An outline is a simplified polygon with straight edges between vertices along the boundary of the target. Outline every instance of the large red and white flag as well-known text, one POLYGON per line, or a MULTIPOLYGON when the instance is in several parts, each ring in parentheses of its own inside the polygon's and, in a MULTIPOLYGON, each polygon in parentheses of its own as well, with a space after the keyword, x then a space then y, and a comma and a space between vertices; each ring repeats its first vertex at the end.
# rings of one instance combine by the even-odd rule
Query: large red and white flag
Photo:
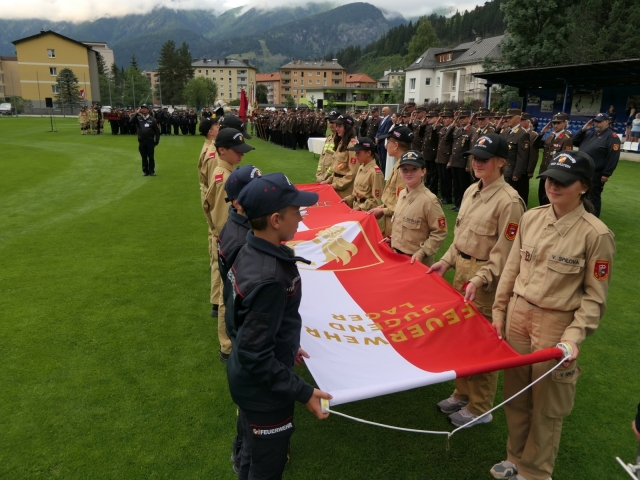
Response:
POLYGON ((317 204, 307 208, 295 239, 290 244, 298 255, 312 261, 311 265, 299 264, 303 291, 300 311, 303 323, 301 345, 311 356, 306 362, 319 387, 333 395, 332 406, 433 384, 465 376, 519 366, 562 357, 561 350, 553 348, 527 355, 517 354, 504 340, 499 340, 489 322, 439 275, 426 273, 427 269, 423 264, 410 264, 410 256, 394 253, 384 241, 374 216, 350 210, 329 185, 298 185, 300 189, 319 192, 320 198, 317 204))

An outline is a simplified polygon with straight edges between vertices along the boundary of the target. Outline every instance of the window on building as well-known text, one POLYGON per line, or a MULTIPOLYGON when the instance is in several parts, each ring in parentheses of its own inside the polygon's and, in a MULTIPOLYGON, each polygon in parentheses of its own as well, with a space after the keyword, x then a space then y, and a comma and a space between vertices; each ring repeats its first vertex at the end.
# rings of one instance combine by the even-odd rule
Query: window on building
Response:
POLYGON ((202 73, 202 70, 200 69, 199 68, 198 73, 202 73))
POLYGON ((224 73, 224 70, 222 69, 221 68, 219 73, 222 74, 224 73))
POLYGON ((298 72, 296 71, 294 71, 294 76, 297 76, 298 74, 298 72))
POLYGON ((231 99, 233 99, 233 95, 231 92, 229 95, 230 100, 231 99))
POLYGON ((296 99, 298 98, 297 95, 294 95, 293 98, 296 99))
POLYGON ((294 84, 297 84, 298 82, 298 80, 296 79, 294 79, 294 84))
POLYGON ((321 74, 321 72, 317 71, 316 74, 316 76, 320 76, 321 74))
POLYGON ((419 64, 423 59, 423 57, 418 58, 415 62, 415 64, 419 64))
POLYGON ((57 67, 50 67, 50 75, 53 76, 57 76, 57 67))
POLYGON ((335 85, 339 85, 340 83, 340 81, 339 80, 335 80, 333 81, 335 85))
POLYGON ((205 75, 209 76, 207 75, 209 75, 209 71, 207 68, 205 71, 205 75))
POLYGON ((322 86, 327 86, 327 82, 328 81, 324 80, 324 85, 322 86))
POLYGON ((410 90, 415 90, 416 84, 416 80, 415 78, 411 78, 410 81, 410 90))
POLYGON ((301 80, 301 85, 304 85, 304 80, 301 80))
POLYGON ((437 80, 437 81, 436 85, 439 86, 440 86, 440 78, 438 75, 437 80))
POLYGON ((428 86, 431 84, 431 78, 426 78, 425 81, 425 85, 428 86))
POLYGON ((220 97, 223 98, 224 98, 224 94, 225 93, 221 92, 220 97))
POLYGON ((415 102, 415 98, 409 98, 409 102, 415 102))
POLYGON ((430 99, 429 98, 425 98, 424 101, 425 104, 429 103, 430 99))
POLYGON ((304 77, 304 73, 306 72, 302 71, 301 73, 301 77, 304 77))
POLYGON ((320 84, 321 82, 318 78, 316 81, 317 84, 320 84))
POLYGON ((48 58, 56 58, 55 51, 54 49, 47 49, 47 52, 48 58))
POLYGON ((51 85, 53 95, 54 94, 58 94, 58 86, 56 85, 51 85))
POLYGON ((228 72, 229 76, 232 76, 232 70, 229 70, 228 72))
POLYGON ((327 72, 326 71, 322 73, 324 73, 324 78, 327 78, 327 72))

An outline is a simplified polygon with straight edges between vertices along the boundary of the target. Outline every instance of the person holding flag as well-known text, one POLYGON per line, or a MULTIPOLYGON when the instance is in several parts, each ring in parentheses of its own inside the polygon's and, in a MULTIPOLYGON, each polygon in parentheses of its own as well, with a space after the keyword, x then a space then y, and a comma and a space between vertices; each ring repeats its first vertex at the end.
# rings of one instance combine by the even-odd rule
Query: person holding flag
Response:
MULTIPOLYGON (((464 194, 454 230, 454 238, 450 247, 440 260, 429 269, 428 273, 434 272, 442 276, 451 268, 456 269, 452 287, 464 295, 464 300, 472 303, 485 318, 491 319, 496 287, 517 233, 520 219, 525 210, 524 203, 515 190, 502 178, 509 149, 506 139, 496 134, 487 134, 480 137, 473 148, 464 154, 471 157, 471 163, 475 176, 479 181, 470 186, 464 194)), ((457 426, 464 426, 490 410, 493 406, 497 385, 498 371, 455 379, 456 388, 451 396, 436 405, 441 411, 448 414, 451 422, 457 426)), ((472 425, 477 425, 493 421, 490 413, 472 425)))

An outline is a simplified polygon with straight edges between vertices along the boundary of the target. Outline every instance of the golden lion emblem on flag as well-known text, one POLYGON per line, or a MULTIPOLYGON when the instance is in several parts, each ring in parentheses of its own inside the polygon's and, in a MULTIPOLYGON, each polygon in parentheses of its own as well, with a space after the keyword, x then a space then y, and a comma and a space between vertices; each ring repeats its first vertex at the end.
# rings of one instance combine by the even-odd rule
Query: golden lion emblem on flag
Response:
POLYGON ((312 242, 321 245, 322 252, 325 256, 325 262, 336 260, 340 261, 343 265, 347 265, 358 252, 357 246, 351 242, 342 237, 347 228, 341 225, 337 225, 320 231, 316 237, 312 242))

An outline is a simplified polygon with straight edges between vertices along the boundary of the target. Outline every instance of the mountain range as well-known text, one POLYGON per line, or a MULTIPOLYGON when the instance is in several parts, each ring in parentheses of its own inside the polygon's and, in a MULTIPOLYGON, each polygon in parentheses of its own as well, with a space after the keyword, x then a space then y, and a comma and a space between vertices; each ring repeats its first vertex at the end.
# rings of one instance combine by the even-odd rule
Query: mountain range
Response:
POLYGON ((161 46, 168 40, 173 40, 178 46, 183 42, 187 43, 194 59, 203 57, 214 58, 232 57, 247 59, 262 71, 272 71, 293 58, 306 59, 317 59, 350 45, 366 45, 378 38, 391 28, 408 21, 398 13, 391 18, 376 7, 367 3, 353 3, 337 7, 330 3, 310 3, 302 7, 282 7, 265 10, 253 8, 243 12, 242 7, 229 10, 218 16, 209 10, 174 10, 159 8, 143 15, 131 15, 115 18, 102 18, 94 21, 77 23, 51 21, 39 19, 15 20, 0 20, 0 55, 15 55, 15 49, 11 41, 35 34, 42 30, 51 30, 77 40, 106 42, 113 49, 117 65, 127 67, 133 55, 144 71, 156 68, 161 46))

